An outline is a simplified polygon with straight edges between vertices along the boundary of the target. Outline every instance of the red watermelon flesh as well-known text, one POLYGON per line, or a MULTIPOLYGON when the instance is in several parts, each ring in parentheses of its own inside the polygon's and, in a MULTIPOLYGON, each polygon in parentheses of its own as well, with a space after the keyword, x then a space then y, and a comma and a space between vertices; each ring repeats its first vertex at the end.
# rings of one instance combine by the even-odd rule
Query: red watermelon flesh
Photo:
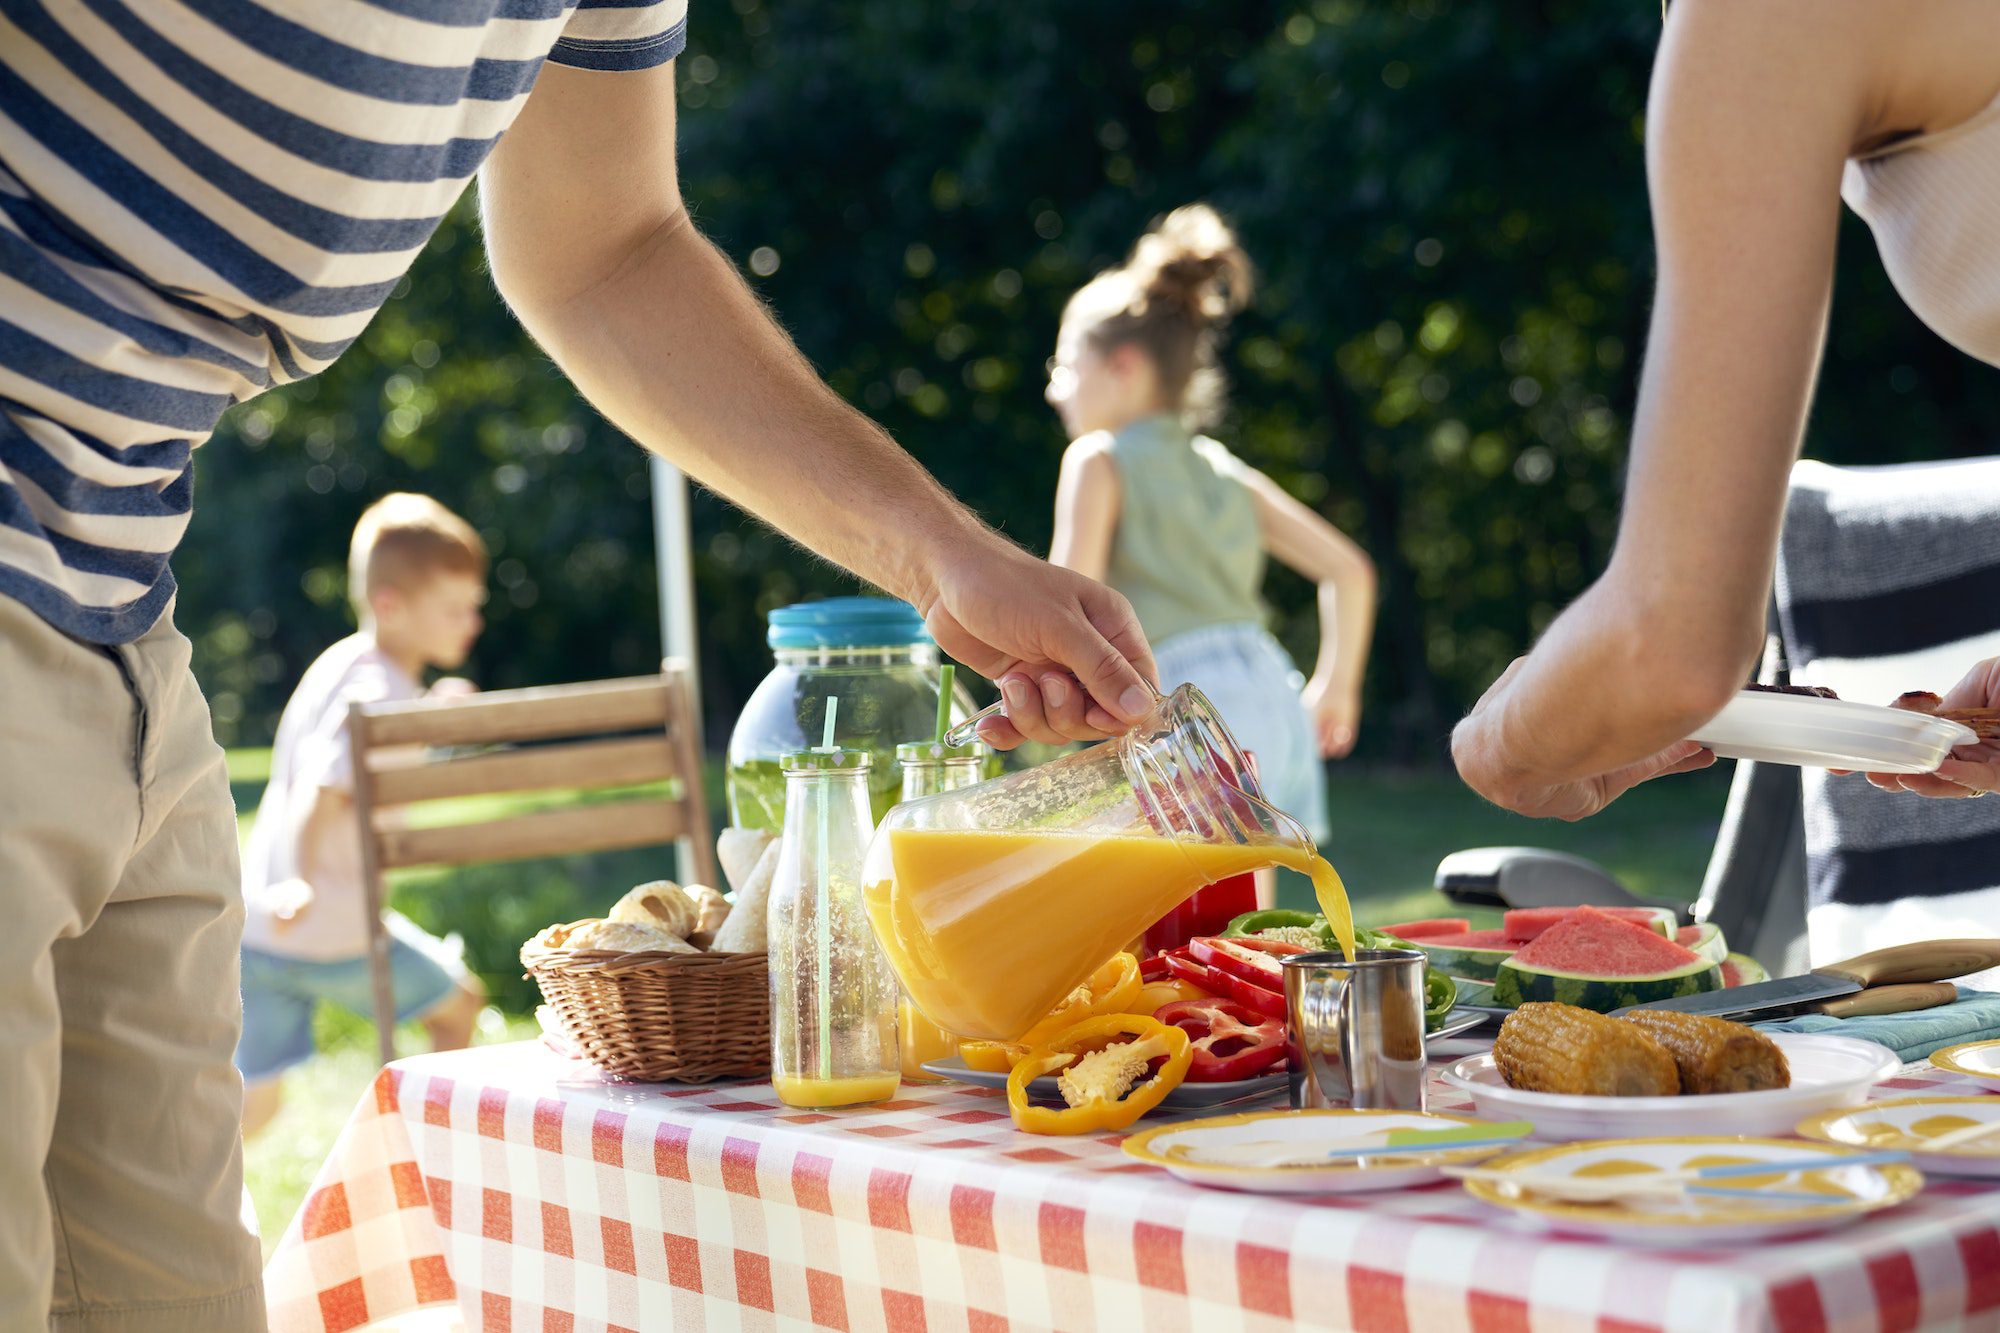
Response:
MULTIPOLYGON (((1515 909, 1505 912, 1503 928, 1509 939, 1517 943, 1525 943, 1537 939, 1548 929, 1583 908, 1574 906, 1515 909)), ((1659 913, 1649 908, 1608 907, 1588 909, 1610 918, 1653 929, 1653 923, 1659 919, 1659 913)))
POLYGON ((1703 928, 1699 925, 1690 925, 1679 928, 1675 940, 1684 947, 1691 948, 1700 940, 1703 928))
POLYGON ((1651 976, 1702 962, 1698 955, 1652 930, 1594 908, 1580 907, 1515 953, 1516 964, 1583 976, 1651 976))
POLYGON ((1421 937, 1421 943, 1426 946, 1435 946, 1443 948, 1497 950, 1513 951, 1514 942, 1508 939, 1504 930, 1490 929, 1452 934, 1421 937))
POLYGON ((1394 924, 1375 928, 1383 932, 1407 940, 1464 934, 1471 930, 1471 921, 1466 918, 1434 918, 1394 924))
POLYGON ((1740 970, 1734 962, 1725 960, 1720 966, 1722 972, 1724 988, 1732 988, 1743 984, 1740 970))

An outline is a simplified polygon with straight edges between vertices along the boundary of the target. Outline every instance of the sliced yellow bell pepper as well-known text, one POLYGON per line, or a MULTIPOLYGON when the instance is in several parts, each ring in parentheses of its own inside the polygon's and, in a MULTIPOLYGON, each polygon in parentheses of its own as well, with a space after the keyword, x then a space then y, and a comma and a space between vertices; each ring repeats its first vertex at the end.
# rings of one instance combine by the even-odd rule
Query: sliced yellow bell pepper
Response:
POLYGON ((1084 984, 1076 988, 1047 1015, 1016 1040, 1015 1044, 1032 1048, 1044 1044, 1051 1036, 1090 1016, 1130 1012, 1134 1008, 1142 983, 1137 959, 1131 954, 1120 952, 1099 967, 1084 984))
POLYGON ((1175 977, 1144 983, 1132 1007, 1132 1012, 1149 1015, 1156 1014, 1158 1010, 1168 1004, 1213 998, 1211 993, 1192 983, 1175 977))
POLYGON ((1008 1079, 1008 1107, 1017 1128, 1034 1134, 1069 1135, 1128 1128, 1184 1080, 1192 1059, 1192 1046, 1186 1032, 1143 1015, 1115 1014, 1090 1017, 1056 1034, 1047 1044, 1030 1051, 1015 1064, 1008 1079), (1029 1102, 1029 1086, 1034 1079, 1055 1071, 1066 1108, 1040 1107, 1029 1102), (1149 1072, 1152 1061, 1165 1058, 1157 1072, 1149 1072))
POLYGON ((1029 1051, 1029 1047, 1020 1044, 986 1041, 961 1041, 958 1050, 960 1058, 968 1068, 986 1072, 1001 1073, 1010 1071, 1029 1051))

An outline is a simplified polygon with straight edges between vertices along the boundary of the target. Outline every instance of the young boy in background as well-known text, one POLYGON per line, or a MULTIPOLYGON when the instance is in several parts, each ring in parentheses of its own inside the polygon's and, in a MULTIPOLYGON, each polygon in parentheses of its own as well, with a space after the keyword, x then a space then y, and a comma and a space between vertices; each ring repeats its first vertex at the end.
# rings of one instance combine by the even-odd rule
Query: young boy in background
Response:
MULTIPOLYGON (((235 1061, 246 1083, 243 1124, 246 1137, 268 1123, 279 1109, 281 1073, 313 1056, 313 1013, 322 1000, 368 1015, 372 997, 364 891, 347 722, 349 705, 424 698, 421 676, 428 668, 453 669, 463 664, 483 626, 487 552, 472 526, 428 496, 395 492, 364 512, 352 537, 348 583, 360 630, 328 649, 310 666, 283 712, 274 745, 271 772, 242 861, 247 918, 242 952, 243 1030, 235 1061)), ((455 950, 394 911, 386 911, 397 1019, 421 1021, 438 1050, 467 1046, 486 994, 455 950)), ((469 692, 469 683, 446 677, 430 689, 433 697, 469 692)))

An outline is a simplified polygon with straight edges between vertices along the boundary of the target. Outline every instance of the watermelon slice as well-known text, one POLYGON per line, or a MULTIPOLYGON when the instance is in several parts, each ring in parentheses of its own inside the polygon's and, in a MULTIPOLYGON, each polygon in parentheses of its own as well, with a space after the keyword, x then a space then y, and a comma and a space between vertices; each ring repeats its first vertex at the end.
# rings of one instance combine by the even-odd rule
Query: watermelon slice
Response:
POLYGON ((1472 930, 1470 919, 1453 917, 1418 920, 1377 927, 1382 932, 1406 940, 1464 934, 1472 930))
POLYGON ((1493 980, 1500 964, 1512 955, 1516 946, 1499 930, 1483 930, 1451 935, 1415 938, 1407 941, 1427 955, 1430 966, 1445 975, 1483 981, 1493 980))
POLYGON ((1723 981, 1718 964, 1644 927, 1583 906, 1498 966, 1494 981, 1494 1004, 1511 1008, 1532 1001, 1555 1001, 1602 1012, 1721 988, 1723 981))
POLYGON ((1752 957, 1738 953, 1729 953, 1720 965, 1725 987, 1733 987, 1770 980, 1765 968, 1752 957))
MULTIPOLYGON (((1580 906, 1513 909, 1504 913, 1503 928, 1507 937, 1518 943, 1532 942, 1547 930, 1580 909, 1580 906)), ((1671 938, 1677 921, 1671 909, 1646 907, 1604 907, 1590 909, 1605 916, 1648 928, 1667 938, 1671 938)))
POLYGON ((1704 923, 1679 928, 1675 938, 1677 943, 1697 954, 1719 964, 1723 963, 1729 956, 1727 945, 1719 926, 1704 923))

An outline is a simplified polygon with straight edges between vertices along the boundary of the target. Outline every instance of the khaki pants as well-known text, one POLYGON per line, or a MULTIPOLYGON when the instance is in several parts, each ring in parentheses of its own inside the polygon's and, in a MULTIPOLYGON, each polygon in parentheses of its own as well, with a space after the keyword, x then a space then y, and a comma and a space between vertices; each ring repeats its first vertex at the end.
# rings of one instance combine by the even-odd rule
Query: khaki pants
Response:
POLYGON ((0 898, 7 910, 0 931, 0 1331, 50 1329, 228 1333, 264 1329, 257 1236, 242 1222, 241 1085, 230 1061, 240 1025, 238 966, 242 911, 233 810, 223 758, 189 667, 190 646, 166 618, 137 644, 109 651, 57 633, 17 601, 0 596, 0 898))

